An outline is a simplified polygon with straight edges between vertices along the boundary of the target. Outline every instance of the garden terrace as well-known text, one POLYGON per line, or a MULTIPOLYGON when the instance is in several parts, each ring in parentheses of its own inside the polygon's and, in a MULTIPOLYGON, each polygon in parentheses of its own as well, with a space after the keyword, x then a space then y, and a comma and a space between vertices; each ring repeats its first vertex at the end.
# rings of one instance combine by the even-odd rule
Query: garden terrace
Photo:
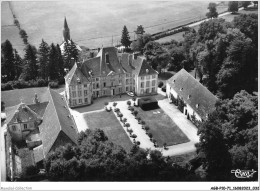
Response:
POLYGON ((122 146, 127 152, 129 152, 133 145, 129 138, 124 130, 116 117, 112 111, 108 112, 106 111, 103 111, 99 112, 95 112, 89 113, 84 115, 84 119, 85 119, 89 128, 93 130, 96 129, 100 129, 104 131, 107 136, 109 140, 115 144, 122 146))
POLYGON ((138 111, 138 116, 140 116, 142 121, 143 120, 146 124, 146 126, 149 126, 148 134, 152 132, 153 139, 155 139, 159 147, 163 147, 164 142, 168 146, 184 143, 189 142, 189 140, 186 136, 172 120, 168 115, 164 113, 164 111, 160 108, 148 111, 144 111, 140 108, 138 107, 134 109, 138 111))

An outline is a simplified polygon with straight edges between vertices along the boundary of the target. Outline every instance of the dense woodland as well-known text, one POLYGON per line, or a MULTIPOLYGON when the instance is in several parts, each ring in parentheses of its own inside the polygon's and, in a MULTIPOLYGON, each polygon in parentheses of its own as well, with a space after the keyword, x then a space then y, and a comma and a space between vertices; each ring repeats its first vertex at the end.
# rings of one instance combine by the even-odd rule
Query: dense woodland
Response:
MULTIPOLYGON (((152 36, 144 32, 134 41, 130 44, 128 32, 125 25, 122 34, 122 44, 126 42, 126 48, 130 47, 132 51, 138 51, 145 55, 149 64, 159 72, 167 70, 176 72, 183 68, 187 70, 195 69, 195 74, 206 87, 219 98, 214 112, 209 115, 208 120, 198 124, 198 132, 201 141, 197 144, 197 156, 185 167, 174 164, 170 157, 163 157, 159 151, 144 150, 135 145, 129 154, 119 146, 112 144, 101 130, 81 132, 78 139, 78 144, 59 148, 48 156, 45 164, 49 180, 70 181, 80 180, 85 181, 183 181, 209 180, 230 181, 235 180, 230 174, 230 169, 258 169, 258 92, 258 14, 240 14, 231 22, 215 18, 217 15, 214 5, 209 5, 209 21, 200 24, 199 30, 189 29, 185 32, 183 42, 172 41, 162 44, 153 41, 152 36), (199 178, 193 170, 200 165, 207 176, 199 178)), ((2 84, 2 89, 10 83, 11 88, 16 83, 32 83, 36 81, 49 82, 58 80, 64 76, 64 68, 71 68, 71 58, 78 60, 78 54, 74 43, 66 44, 65 55, 61 57, 61 52, 58 45, 51 44, 50 46, 43 40, 38 50, 30 44, 26 46, 24 59, 20 57, 8 40, 2 44, 2 84)), ((236 11, 237 5, 230 4, 230 11, 236 11)), ((245 180, 258 180, 257 174, 253 178, 245 180)))

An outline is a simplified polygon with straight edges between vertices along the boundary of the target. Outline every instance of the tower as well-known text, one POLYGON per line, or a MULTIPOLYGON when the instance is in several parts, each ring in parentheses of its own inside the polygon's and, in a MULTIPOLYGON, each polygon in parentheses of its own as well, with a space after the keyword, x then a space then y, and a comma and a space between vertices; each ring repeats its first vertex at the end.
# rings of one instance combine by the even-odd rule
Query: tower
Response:
POLYGON ((70 30, 67 23, 66 18, 66 16, 64 22, 63 36, 63 40, 66 41, 70 40, 70 30))

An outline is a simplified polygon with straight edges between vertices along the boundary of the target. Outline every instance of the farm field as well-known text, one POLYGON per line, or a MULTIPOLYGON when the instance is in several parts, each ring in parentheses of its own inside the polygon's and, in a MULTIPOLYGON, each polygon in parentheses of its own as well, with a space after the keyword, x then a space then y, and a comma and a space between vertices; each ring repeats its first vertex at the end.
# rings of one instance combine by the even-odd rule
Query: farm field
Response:
POLYGON ((163 110, 159 108, 154 110, 144 111, 141 108, 137 107, 136 109, 138 112, 138 116, 140 116, 142 120, 144 120, 149 127, 150 129, 148 132, 152 133, 154 139, 156 140, 159 147, 162 147, 164 143, 166 143, 168 147, 169 146, 188 142, 189 140, 186 136, 172 120, 169 116, 165 114, 163 110))
MULTIPOLYGON (((184 39, 183 36, 184 32, 179 32, 181 33, 172 34, 174 35, 163 37, 165 38, 161 38, 157 40, 155 41, 161 43, 170 42, 172 40, 178 41, 179 42, 183 40, 184 39)), ((248 9, 250 10, 243 10, 239 11, 239 14, 233 14, 225 15, 219 18, 222 18, 226 20, 228 22, 229 22, 233 21, 234 17, 238 16, 240 14, 249 14, 253 13, 258 14, 258 10, 256 9, 250 9, 252 10, 248 9)), ((199 25, 195 26, 191 28, 194 28, 197 32, 199 28, 199 25)))
MULTIPOLYGON (((143 25, 147 33, 153 33, 180 25, 192 21, 197 20, 207 12, 207 8, 209 1, 199 1, 195 2, 189 1, 177 1, 150 1, 149 3, 146 1, 74 1, 58 1, 48 2, 40 1, 36 2, 32 1, 29 3, 25 1, 12 1, 11 3, 16 16, 20 22, 21 26, 27 33, 29 37, 28 41, 37 47, 43 38, 49 44, 52 42, 56 44, 62 42, 62 33, 64 18, 66 16, 70 30, 72 39, 80 45, 91 48, 95 48, 103 46, 108 46, 112 45, 112 35, 113 37, 113 45, 116 45, 120 39, 123 26, 126 25, 130 33, 131 38, 134 38, 132 31, 136 29, 137 25, 143 25)), ((9 39, 15 48, 22 54, 24 48, 21 40, 19 37, 18 30, 14 27, 3 27, 3 25, 9 25, 14 23, 7 2, 2 2, 1 13, 2 27, 1 42, 9 39)))
POLYGON ((87 114, 84 115, 84 119, 85 119, 89 128, 93 130, 96 129, 100 129, 104 131, 107 136, 109 140, 115 144, 122 146, 127 152, 129 152, 133 145, 129 138, 123 129, 121 125, 116 117, 113 112, 102 111, 100 112, 95 112, 87 114))

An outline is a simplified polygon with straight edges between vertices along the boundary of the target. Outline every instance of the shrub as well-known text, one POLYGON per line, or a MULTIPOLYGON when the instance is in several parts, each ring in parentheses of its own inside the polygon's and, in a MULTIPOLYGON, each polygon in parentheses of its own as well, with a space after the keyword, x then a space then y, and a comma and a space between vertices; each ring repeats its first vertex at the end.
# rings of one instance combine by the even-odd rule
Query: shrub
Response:
POLYGON ((133 113, 136 117, 138 113, 138 111, 134 110, 136 111, 133 111, 133 113))
POLYGON ((138 135, 134 134, 133 133, 132 138, 136 139, 134 138, 137 138, 137 136, 138 135))
POLYGON ((58 84, 61 85, 65 84, 65 78, 64 77, 60 77, 58 80, 58 84))
POLYGON ((120 110, 119 108, 115 108, 114 111, 115 112, 117 113, 121 111, 120 110))
POLYGON ((163 92, 166 92, 166 86, 163 86, 162 89, 163 92))
POLYGON ((113 106, 116 107, 117 103, 115 102, 114 101, 113 106))
POLYGON ((58 88, 59 86, 57 81, 50 81, 48 85, 50 88, 58 88))
POLYGON ((127 105, 131 106, 129 105, 131 105, 131 101, 127 101, 127 105))
POLYGON ((164 84, 161 80, 158 84, 158 87, 161 88, 164 84))
POLYGON ((39 87, 43 87, 48 85, 48 82, 46 80, 42 79, 39 79, 37 80, 38 84, 39 87))
POLYGON ((137 141, 136 144, 139 145, 140 145, 140 141, 137 141))
POLYGON ((13 90, 12 84, 11 80, 10 82, 4 83, 1 84, 1 91, 13 90))
POLYGON ((149 138, 152 139, 153 137, 152 133, 148 133, 149 138))
POLYGON ((147 110, 157 109, 158 107, 158 102, 155 98, 151 97, 146 97, 148 98, 144 98, 138 99, 138 104, 142 109, 146 111, 147 110))
POLYGON ((141 123, 141 117, 139 116, 136 118, 139 124, 141 123))
POLYGON ((145 130, 148 131, 150 129, 149 126, 145 126, 145 130))
POLYGON ((35 166, 32 165, 30 166, 25 167, 23 174, 23 176, 28 176, 35 175, 39 173, 39 169, 35 166))

